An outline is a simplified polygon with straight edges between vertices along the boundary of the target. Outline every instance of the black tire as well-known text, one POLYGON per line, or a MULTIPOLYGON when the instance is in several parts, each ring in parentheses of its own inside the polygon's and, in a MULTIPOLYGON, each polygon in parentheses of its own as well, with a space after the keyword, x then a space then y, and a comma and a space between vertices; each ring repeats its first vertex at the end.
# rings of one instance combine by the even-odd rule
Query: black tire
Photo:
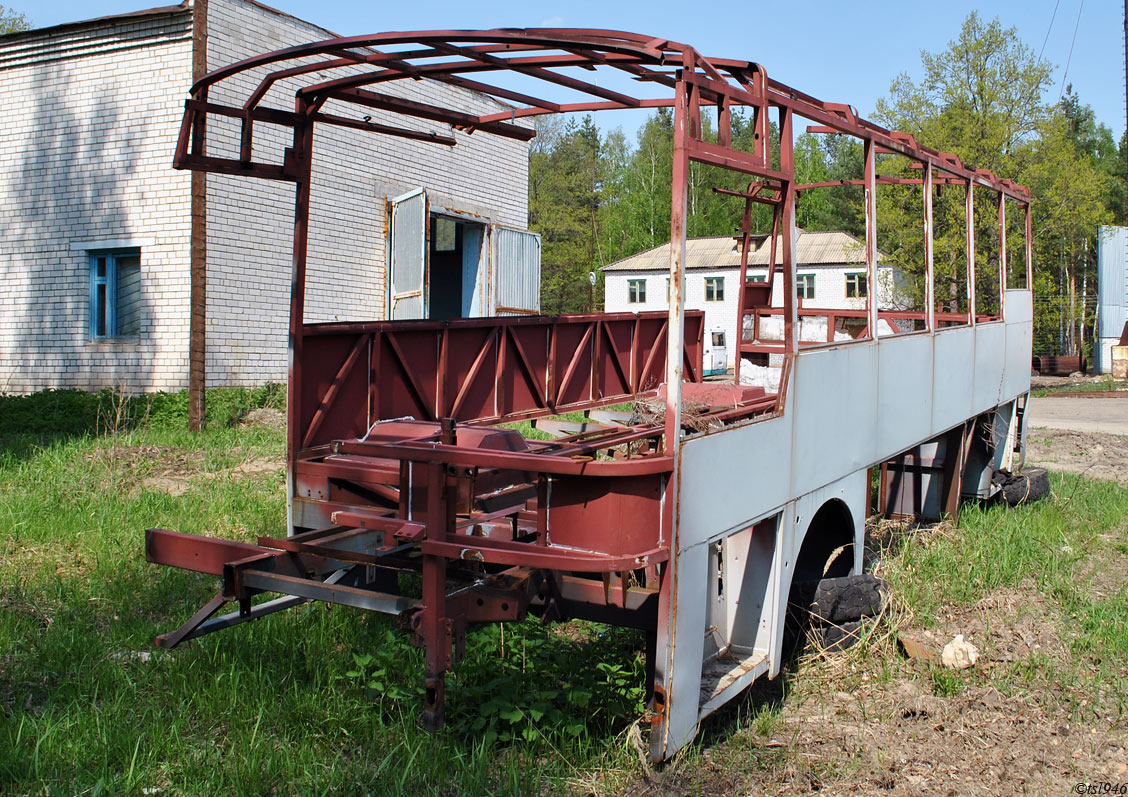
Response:
POLYGON ((1007 504, 1013 507, 1023 503, 1030 503, 1042 499, 1050 494, 1050 484, 1048 474, 1044 469, 1038 468, 1025 469, 1018 475, 1012 477, 1005 482, 1002 489, 1003 497, 1007 504))
POLYGON ((809 606, 810 618, 813 623, 841 624, 880 614, 884 604, 885 581, 871 574, 822 579, 817 584, 809 606))
POLYGON ((816 648, 824 652, 834 652, 847 650, 861 640, 863 621, 859 620, 832 625, 819 625, 812 628, 810 634, 812 642, 816 648))
POLYGON ((788 654, 799 651, 807 640, 814 641, 818 648, 829 651, 844 650, 857 642, 860 619, 878 616, 884 607, 886 583, 871 573, 795 583, 790 593, 784 636, 784 651, 788 654))

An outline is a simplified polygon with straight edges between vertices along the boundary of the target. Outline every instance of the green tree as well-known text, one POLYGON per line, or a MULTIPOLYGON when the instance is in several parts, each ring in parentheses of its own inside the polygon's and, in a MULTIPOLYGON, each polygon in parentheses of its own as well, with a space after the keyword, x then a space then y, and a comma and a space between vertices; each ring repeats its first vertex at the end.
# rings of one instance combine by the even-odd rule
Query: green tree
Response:
POLYGON ((0 35, 28 30, 32 27, 31 23, 23 13, 18 12, 13 9, 0 5, 0 35))
MULTIPOLYGON (((968 167, 988 169, 1026 184, 1033 193, 1035 272, 1036 348, 1058 350, 1070 348, 1057 332, 1085 318, 1065 309, 1064 297, 1088 277, 1087 259, 1095 249, 1097 225, 1108 222, 1120 194, 1110 178, 1120 167, 1121 152, 1112 146, 1111 133, 1098 124, 1072 92, 1057 105, 1046 104, 1044 95, 1051 85, 1051 65, 1037 57, 1012 28, 1003 28, 997 19, 986 23, 974 12, 964 22, 959 37, 940 53, 921 52, 923 76, 918 83, 903 73, 892 82, 889 97, 878 101, 877 119, 891 128, 912 133, 922 144, 957 154, 968 167)), ((938 191, 934 203, 937 300, 949 298, 957 304, 966 280, 963 189, 953 185, 938 191)), ((977 191, 975 220, 977 309, 991 311, 997 289, 993 275, 998 263, 998 233, 992 198, 977 191)), ((919 196, 914 213, 908 212, 909 199, 894 199, 894 191, 879 190, 879 239, 893 242, 899 258, 908 256, 912 247, 899 244, 919 239, 919 196)), ((1008 235, 1008 252, 1013 259, 1020 254, 1017 218, 1008 235)))
POLYGON ((1049 113, 1042 99, 1052 80, 1051 64, 1041 59, 1019 38, 1016 28, 1003 28, 998 19, 986 23, 973 11, 964 22, 959 36, 942 53, 920 52, 924 75, 919 84, 902 72, 892 83, 889 97, 878 100, 876 118, 894 129, 909 132, 932 147, 958 154, 964 162, 1005 174, 1016 174, 1025 145, 1037 137, 1038 129, 1049 113))
POLYGON ((549 313, 581 312, 588 309, 589 293, 587 273, 596 266, 598 219, 603 167, 600 157, 601 141, 592 119, 590 114, 579 121, 572 117, 561 123, 545 122, 538 128, 540 141, 530 149, 529 188, 529 226, 542 235, 542 308, 549 313))
MULTIPOLYGON (((840 134, 814 134, 804 132, 795 141, 795 167, 797 184, 804 184, 862 178, 864 171, 863 147, 857 139, 840 134)), ((864 235, 864 193, 861 187, 849 186, 815 189, 801 192, 797 200, 796 223, 803 229, 815 231, 845 231, 855 235, 864 235)))
MULTIPOLYGON (((653 113, 639 131, 635 149, 627 150, 621 136, 612 147, 610 137, 605 144, 606 150, 617 153, 608 167, 601 210, 601 252, 608 263, 669 241, 671 201, 673 144, 673 113, 664 107, 653 113)), ((738 235, 744 211, 744 200, 717 192, 713 189, 746 190, 751 178, 740 173, 694 162, 690 164, 687 189, 687 236, 694 237, 738 235)), ((733 112, 731 123, 732 147, 741 151, 752 152, 755 131, 751 113, 733 112)), ((752 232, 765 233, 771 229, 772 209, 762 204, 753 207, 752 232)), ((716 117, 706 111, 702 116, 702 137, 717 142, 716 117)), ((778 152, 773 151, 773 166, 778 167, 778 152)), ((779 135, 774 125, 769 133, 773 138, 779 135)))
POLYGON ((1069 134, 1073 141, 1079 155, 1086 157, 1094 167, 1105 179, 1105 203, 1115 218, 1123 222, 1125 218, 1126 171, 1125 152, 1125 140, 1122 136, 1119 147, 1109 127, 1096 121, 1095 114, 1091 107, 1082 103, 1073 89, 1072 85, 1068 85, 1056 109, 1064 115, 1068 124, 1069 134))
POLYGON ((1076 135, 1076 128, 1065 108, 1059 106, 1042 127, 1041 136, 1022 178, 1033 194, 1036 307, 1041 311, 1036 317, 1035 346, 1043 351, 1054 351, 1076 347, 1080 337, 1079 324, 1092 327, 1092 311, 1082 300, 1082 293, 1095 294, 1096 278, 1096 237, 1098 225, 1112 223, 1113 215, 1108 206, 1111 195, 1110 177, 1084 150, 1076 135))

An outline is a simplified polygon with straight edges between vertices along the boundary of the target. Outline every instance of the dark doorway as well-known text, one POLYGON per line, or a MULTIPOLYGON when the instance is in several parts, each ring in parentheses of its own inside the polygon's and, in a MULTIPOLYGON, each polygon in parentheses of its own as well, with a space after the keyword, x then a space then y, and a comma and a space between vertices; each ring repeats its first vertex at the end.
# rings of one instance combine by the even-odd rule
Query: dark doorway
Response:
POLYGON ((439 320, 483 315, 478 295, 480 254, 482 239, 482 224, 462 221, 450 216, 432 214, 430 219, 429 250, 429 318, 439 320))

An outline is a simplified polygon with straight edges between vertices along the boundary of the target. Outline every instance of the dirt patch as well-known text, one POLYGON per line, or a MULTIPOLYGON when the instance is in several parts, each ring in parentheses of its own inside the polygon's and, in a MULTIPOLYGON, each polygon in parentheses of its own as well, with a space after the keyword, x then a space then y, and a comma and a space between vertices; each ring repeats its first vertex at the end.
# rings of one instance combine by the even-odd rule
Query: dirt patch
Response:
POLYGON ((1073 667, 1067 635, 1070 621, 1030 582, 1016 588, 996 589, 971 606, 950 607, 934 628, 911 627, 904 617, 892 619, 894 626, 928 640, 937 652, 958 633, 979 647, 981 656, 973 668, 959 673, 943 669, 938 662, 908 658, 889 633, 868 649, 812 659, 802 665, 793 682, 795 690, 784 699, 778 686, 761 682, 731 720, 714 719, 718 729, 704 728, 705 751, 652 772, 626 789, 627 794, 889 794, 900 795, 1071 794, 1078 783, 1128 782, 1128 739, 1123 718, 1096 710, 1092 684, 1063 683, 1054 676, 1073 667), (780 712, 763 722, 746 717, 774 704, 780 712), (1077 711, 1063 710, 1062 700, 1067 691, 1077 711))
MULTIPOLYGON (((144 489, 159 491, 174 496, 181 496, 190 490, 197 481, 235 478, 256 477, 281 471, 285 466, 281 458, 255 457, 229 467, 212 469, 208 467, 207 452, 167 446, 116 446, 94 452, 87 458, 121 476, 126 485, 130 485, 132 492, 144 489)), ((231 454, 238 455, 238 449, 231 454)))
POLYGON ((1035 375, 1031 376, 1031 388, 1035 390, 1042 389, 1067 389, 1074 386, 1088 385, 1109 382, 1112 377, 1107 374, 1086 376, 1079 373, 1073 375, 1063 376, 1035 375))
POLYGON ((283 430, 287 427, 285 414, 273 408, 266 407, 252 410, 245 415, 241 422, 242 426, 254 428, 265 428, 275 430, 283 430))
POLYGON ((955 610, 943 615, 937 628, 906 627, 898 630, 898 636, 910 657, 927 661, 929 652, 936 652, 934 662, 939 664, 939 653, 945 645, 959 634, 978 648, 980 655, 977 667, 990 670, 998 665, 1027 660, 1037 653, 1057 663, 1067 657, 1067 647, 1056 634, 1055 609, 1032 585, 1025 584, 1019 589, 1001 589, 991 593, 972 606, 955 610), (917 654, 905 641, 912 641, 924 649, 924 655, 917 654))
POLYGON ((1108 434, 1088 433, 1056 429, 1034 428, 1027 431, 1027 463, 1051 470, 1081 475, 1091 478, 1114 481, 1128 486, 1128 437, 1108 434))
POLYGON ((1078 782, 1114 780, 1128 772, 1128 749, 1102 729, 1056 722, 1032 696, 1008 696, 989 686, 969 686, 956 697, 938 697, 916 680, 899 679, 888 683, 811 697, 787 711, 769 737, 756 740, 760 745, 781 744, 791 753, 777 773, 742 784, 742 791, 771 794, 817 791, 830 794, 939 794, 1066 793, 1078 782))
POLYGON ((232 467, 210 471, 206 470, 189 470, 172 467, 141 480, 138 485, 138 489, 148 489, 165 492, 175 497, 184 494, 201 481, 236 478, 255 477, 280 472, 285 466, 281 459, 263 457, 251 459, 232 467))

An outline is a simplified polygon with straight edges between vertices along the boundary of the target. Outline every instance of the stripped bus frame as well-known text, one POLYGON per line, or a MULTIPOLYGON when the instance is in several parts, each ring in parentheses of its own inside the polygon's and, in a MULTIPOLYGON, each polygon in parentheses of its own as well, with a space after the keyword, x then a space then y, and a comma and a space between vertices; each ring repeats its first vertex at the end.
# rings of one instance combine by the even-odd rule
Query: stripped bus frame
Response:
POLYGON ((457 661, 469 623, 520 619, 530 611, 551 620, 580 616, 646 631, 653 760, 666 759, 693 737, 699 722, 758 677, 779 672, 787 588, 805 574, 858 573, 872 468, 882 468, 885 505, 924 514, 928 501, 954 514, 961 494, 989 496, 991 472, 1015 467, 1022 440, 1022 406, 1029 387, 1031 304, 1030 196, 1027 189, 859 118, 850 106, 820 101, 774 80, 755 62, 704 57, 684 43, 616 31, 569 29, 394 32, 321 41, 255 57, 209 73, 192 87, 177 145, 175 167, 295 184, 287 441, 288 535, 251 545, 162 530, 146 533, 149 560, 221 576, 220 592, 180 629, 157 639, 164 647, 313 599, 401 615, 426 651, 424 723, 433 728, 442 723, 444 675, 457 661), (674 109, 669 313, 317 324, 304 322, 314 129, 329 125, 450 147, 471 133, 530 140, 535 131, 521 120, 542 114, 670 106, 674 109), (917 330, 879 340, 880 311, 871 291, 857 341, 800 341, 795 295, 796 191, 851 184, 864 187, 867 282, 876 285, 876 184, 921 185, 926 294, 923 312, 898 314, 917 330), (742 344, 742 352, 783 355, 779 391, 701 383, 702 313, 684 310, 689 163, 708 164, 748 176, 747 190, 719 189, 743 201, 740 315, 783 314, 783 340, 742 344), (954 328, 937 310, 932 253, 932 186, 962 184, 967 195, 967 311, 954 328), (862 179, 797 186, 792 142, 798 118, 815 130, 854 136, 865 145, 862 179), (976 314, 974 195, 980 189, 997 196, 999 315, 976 314), (509 111, 478 115, 377 91, 378 83, 429 79, 516 103, 509 111), (772 285, 746 283, 753 203, 768 203, 773 211, 772 267, 782 278, 783 299, 771 308, 772 285), (467 76, 510 71, 585 95, 577 102, 553 102, 467 76), (1025 213, 1025 284, 1007 286, 1007 200, 1025 213), (665 95, 641 99, 575 75, 621 71, 665 95), (293 131, 281 162, 256 161, 256 130, 293 131), (217 118, 239 127, 237 153, 209 153, 208 128, 217 118), (750 110, 756 138, 751 153, 732 148, 732 109, 750 110), (665 407, 650 421, 598 409, 640 396, 665 407), (877 175, 878 153, 902 155, 923 172, 918 179, 877 175), (549 442, 529 440, 501 423, 525 418, 562 436, 549 442), (210 91, 253 83, 242 106, 214 103, 210 91), (568 425, 548 417, 576 408, 590 411, 590 422, 568 425), (421 573, 421 594, 402 594, 398 573, 421 573), (262 104, 296 86, 293 111, 262 104), (716 142, 704 137, 704 108, 716 111, 716 142), (239 611, 212 617, 232 600, 239 611), (260 592, 283 597, 254 603, 260 592))

